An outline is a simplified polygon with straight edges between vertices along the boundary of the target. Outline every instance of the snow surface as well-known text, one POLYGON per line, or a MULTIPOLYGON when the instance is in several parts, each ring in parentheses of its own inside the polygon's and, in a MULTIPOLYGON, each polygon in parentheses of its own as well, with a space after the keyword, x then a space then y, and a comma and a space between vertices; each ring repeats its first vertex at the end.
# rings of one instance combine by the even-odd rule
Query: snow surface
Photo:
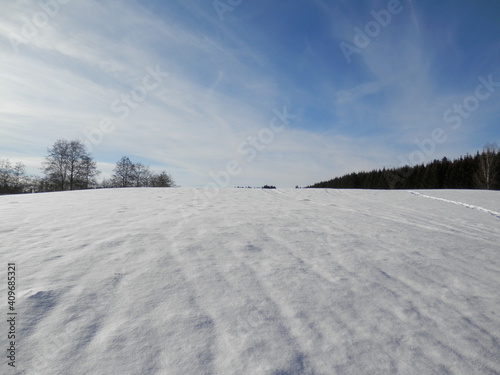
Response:
POLYGON ((495 211, 487 209, 483 207, 478 206, 467 203, 441 198, 435 196, 431 196, 417 192, 412 192, 412 194, 420 196, 431 199, 433 199, 445 202, 463 206, 467 208, 473 209, 481 211, 486 212, 498 218, 500 218, 500 212, 495 211))
MULTIPOLYGON (((91 374, 177 374, 181 375, 236 374, 294 375, 303 374, 500 374, 500 218, 484 210, 500 212, 500 191, 419 191, 417 195, 407 191, 222 189, 207 202, 200 201, 202 189, 122 189, 6 196, 0 197, 0 256, 5 273, 8 262, 16 262, 18 323, 16 369, 9 368, 4 354, 0 374, 86 375, 91 374)), ((0 286, 3 322, 0 346, 7 349, 6 296, 6 276, 0 286)))

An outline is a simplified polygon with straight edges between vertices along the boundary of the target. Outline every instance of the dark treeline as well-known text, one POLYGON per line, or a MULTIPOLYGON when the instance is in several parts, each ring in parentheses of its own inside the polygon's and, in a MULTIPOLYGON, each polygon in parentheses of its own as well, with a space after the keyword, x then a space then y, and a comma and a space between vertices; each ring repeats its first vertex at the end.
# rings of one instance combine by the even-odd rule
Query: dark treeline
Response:
POLYGON ((475 156, 468 155, 452 161, 448 160, 445 156, 442 160, 435 160, 426 164, 389 169, 375 170, 368 172, 353 173, 311 185, 309 188, 348 188, 371 189, 489 189, 500 190, 500 152, 495 144, 485 145, 483 152, 477 152, 475 156))
POLYGON ((110 179, 96 180, 101 172, 97 170, 97 166, 91 154, 87 151, 83 142, 79 140, 70 140, 61 139, 56 141, 52 147, 47 150, 47 154, 42 164, 41 169, 43 176, 28 176, 25 171, 25 165, 21 163, 12 164, 8 159, 0 159, 0 194, 18 194, 27 193, 104 188, 133 187, 172 187, 176 185, 171 176, 165 171, 157 173, 150 170, 149 166, 139 163, 133 163, 128 157, 124 156, 118 161, 110 179))

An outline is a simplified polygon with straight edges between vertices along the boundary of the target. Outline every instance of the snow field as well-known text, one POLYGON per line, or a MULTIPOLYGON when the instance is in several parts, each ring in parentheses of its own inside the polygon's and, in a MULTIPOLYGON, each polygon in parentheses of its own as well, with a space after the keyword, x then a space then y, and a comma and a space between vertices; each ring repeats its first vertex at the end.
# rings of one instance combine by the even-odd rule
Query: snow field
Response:
MULTIPOLYGON (((0 233, 2 265, 15 260, 18 270, 18 366, 14 371, 3 362, 7 374, 254 374, 279 375, 316 374, 500 374, 500 280, 499 231, 500 219, 485 210, 499 212, 500 192, 483 191, 418 191, 441 201, 405 191, 327 190, 269 190, 223 189, 201 210, 196 209, 195 189, 117 189, 0 197, 1 226, 0 233), (183 220, 183 209, 191 207, 195 213, 183 220), (453 202, 461 202, 484 210, 471 209, 453 202)), ((1 346, 7 346, 6 335, 1 335, 1 346)), ((6 296, 6 284, 2 283, 0 294, 6 296)))

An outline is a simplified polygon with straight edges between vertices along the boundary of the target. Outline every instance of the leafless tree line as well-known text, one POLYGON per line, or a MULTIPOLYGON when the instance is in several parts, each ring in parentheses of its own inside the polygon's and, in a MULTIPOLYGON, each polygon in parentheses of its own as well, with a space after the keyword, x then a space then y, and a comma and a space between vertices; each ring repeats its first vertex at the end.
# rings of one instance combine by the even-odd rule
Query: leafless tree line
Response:
POLYGON ((8 159, 0 159, 0 194, 15 194, 33 192, 75 190, 95 188, 140 187, 171 187, 176 186, 171 176, 165 171, 158 173, 151 171, 149 167, 141 163, 132 163, 128 157, 123 157, 117 162, 112 179, 104 179, 99 183, 97 179, 101 172, 97 168, 97 164, 83 142, 79 140, 58 139, 48 151, 41 168, 44 177, 27 175, 25 165, 19 162, 13 165, 8 159))
POLYGON ((123 156, 116 164, 111 179, 102 181, 105 187, 171 187, 176 186, 171 176, 165 171, 158 173, 152 172, 148 166, 141 163, 133 163, 127 156, 123 156))

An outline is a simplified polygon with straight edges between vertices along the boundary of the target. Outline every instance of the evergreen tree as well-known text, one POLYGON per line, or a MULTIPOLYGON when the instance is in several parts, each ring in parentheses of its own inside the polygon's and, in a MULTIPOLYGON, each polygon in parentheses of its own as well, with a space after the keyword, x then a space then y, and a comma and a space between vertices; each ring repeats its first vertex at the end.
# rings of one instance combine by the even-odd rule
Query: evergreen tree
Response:
POLYGON ((475 188, 494 189, 500 189, 500 153, 496 144, 487 144, 481 153, 477 153, 474 157, 470 155, 451 161, 445 157, 441 160, 435 160, 425 165, 405 166, 397 168, 377 170, 366 172, 351 173, 309 186, 313 188, 354 188, 377 189, 471 189, 475 188))

